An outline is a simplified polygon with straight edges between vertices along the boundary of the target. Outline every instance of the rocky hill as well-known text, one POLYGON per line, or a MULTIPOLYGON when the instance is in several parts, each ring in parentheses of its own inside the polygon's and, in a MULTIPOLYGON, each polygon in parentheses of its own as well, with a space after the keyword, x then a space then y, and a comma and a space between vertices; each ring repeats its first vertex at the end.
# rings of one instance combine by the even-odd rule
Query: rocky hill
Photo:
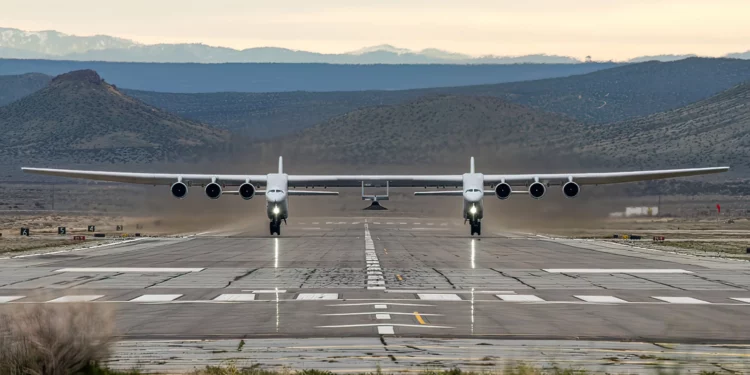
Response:
POLYGON ((0 107, 29 95, 45 87, 50 81, 52 77, 42 74, 34 73, 20 75, 0 76, 0 107))
POLYGON ((195 153, 222 147, 230 136, 224 131, 215 129, 196 121, 188 120, 148 105, 121 92, 114 86, 107 83, 94 71, 85 70, 64 74, 54 78, 48 86, 20 100, 0 108, 0 131, 4 135, 0 140, 0 154, 5 160, 42 161, 58 163, 77 162, 89 163, 96 162, 140 163, 193 157, 195 153))

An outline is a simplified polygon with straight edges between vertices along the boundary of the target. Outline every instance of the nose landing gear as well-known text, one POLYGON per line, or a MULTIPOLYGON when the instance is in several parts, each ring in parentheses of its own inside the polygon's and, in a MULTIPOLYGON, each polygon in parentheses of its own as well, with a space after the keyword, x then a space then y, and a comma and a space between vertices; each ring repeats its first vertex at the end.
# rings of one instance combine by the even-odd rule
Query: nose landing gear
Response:
POLYGON ((469 220, 471 232, 472 237, 475 233, 477 236, 481 235, 481 221, 477 220, 469 220))
POLYGON ((274 220, 270 222, 270 235, 274 235, 275 234, 280 235, 281 221, 279 220, 274 220))

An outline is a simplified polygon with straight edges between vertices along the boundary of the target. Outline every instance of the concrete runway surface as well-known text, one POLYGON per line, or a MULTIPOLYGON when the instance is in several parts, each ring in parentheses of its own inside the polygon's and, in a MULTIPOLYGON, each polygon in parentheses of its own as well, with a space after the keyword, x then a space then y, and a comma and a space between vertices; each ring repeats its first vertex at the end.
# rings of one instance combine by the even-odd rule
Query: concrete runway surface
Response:
POLYGON ((282 228, 281 238, 262 234, 268 227, 206 233, 178 238, 145 238, 84 250, 7 259, 0 261, 0 310, 13 305, 85 301, 114 307, 117 328, 124 341, 119 343, 111 365, 124 368, 139 367, 148 371, 179 371, 238 357, 261 365, 324 368, 342 372, 374 369, 377 364, 391 370, 446 366, 501 366, 514 359, 547 366, 555 364, 616 372, 666 365, 715 370, 750 371, 750 266, 748 262, 674 254, 602 241, 559 239, 526 233, 485 231, 481 239, 468 236, 468 229, 460 220, 395 217, 295 219, 282 228), (241 352, 236 351, 240 338, 248 343, 241 352))

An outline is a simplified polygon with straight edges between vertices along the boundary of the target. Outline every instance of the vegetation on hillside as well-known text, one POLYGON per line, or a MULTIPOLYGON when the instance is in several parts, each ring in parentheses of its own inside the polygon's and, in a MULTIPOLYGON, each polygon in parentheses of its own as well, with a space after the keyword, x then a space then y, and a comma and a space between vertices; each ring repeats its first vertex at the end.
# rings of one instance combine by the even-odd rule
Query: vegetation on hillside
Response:
POLYGON ((29 95, 45 87, 49 82, 51 77, 43 74, 35 73, 27 73, 29 74, 17 75, 0 76, 0 106, 3 106, 29 95))

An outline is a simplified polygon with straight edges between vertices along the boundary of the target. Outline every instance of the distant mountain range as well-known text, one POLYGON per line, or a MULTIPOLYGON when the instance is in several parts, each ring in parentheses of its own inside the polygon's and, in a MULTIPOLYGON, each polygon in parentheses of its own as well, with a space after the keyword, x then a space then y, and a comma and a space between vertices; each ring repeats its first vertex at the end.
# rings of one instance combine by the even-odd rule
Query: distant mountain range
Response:
MULTIPOLYGON (((431 48, 416 51, 392 46, 387 44, 363 48, 358 50, 339 54, 328 54, 275 47, 259 47, 240 50, 195 43, 181 44, 160 44, 148 45, 125 39, 105 35, 85 36, 75 36, 53 31, 41 31, 33 32, 10 28, 0 28, 0 58, 71 60, 80 61, 206 63, 318 63, 341 64, 513 64, 524 63, 569 64, 583 63, 579 59, 567 56, 536 54, 520 56, 498 56, 492 55, 474 56, 431 48)), ((639 57, 629 60, 629 63, 651 60, 670 61, 695 55, 662 55, 639 57)), ((750 58, 750 51, 731 55, 726 57, 750 58)))

